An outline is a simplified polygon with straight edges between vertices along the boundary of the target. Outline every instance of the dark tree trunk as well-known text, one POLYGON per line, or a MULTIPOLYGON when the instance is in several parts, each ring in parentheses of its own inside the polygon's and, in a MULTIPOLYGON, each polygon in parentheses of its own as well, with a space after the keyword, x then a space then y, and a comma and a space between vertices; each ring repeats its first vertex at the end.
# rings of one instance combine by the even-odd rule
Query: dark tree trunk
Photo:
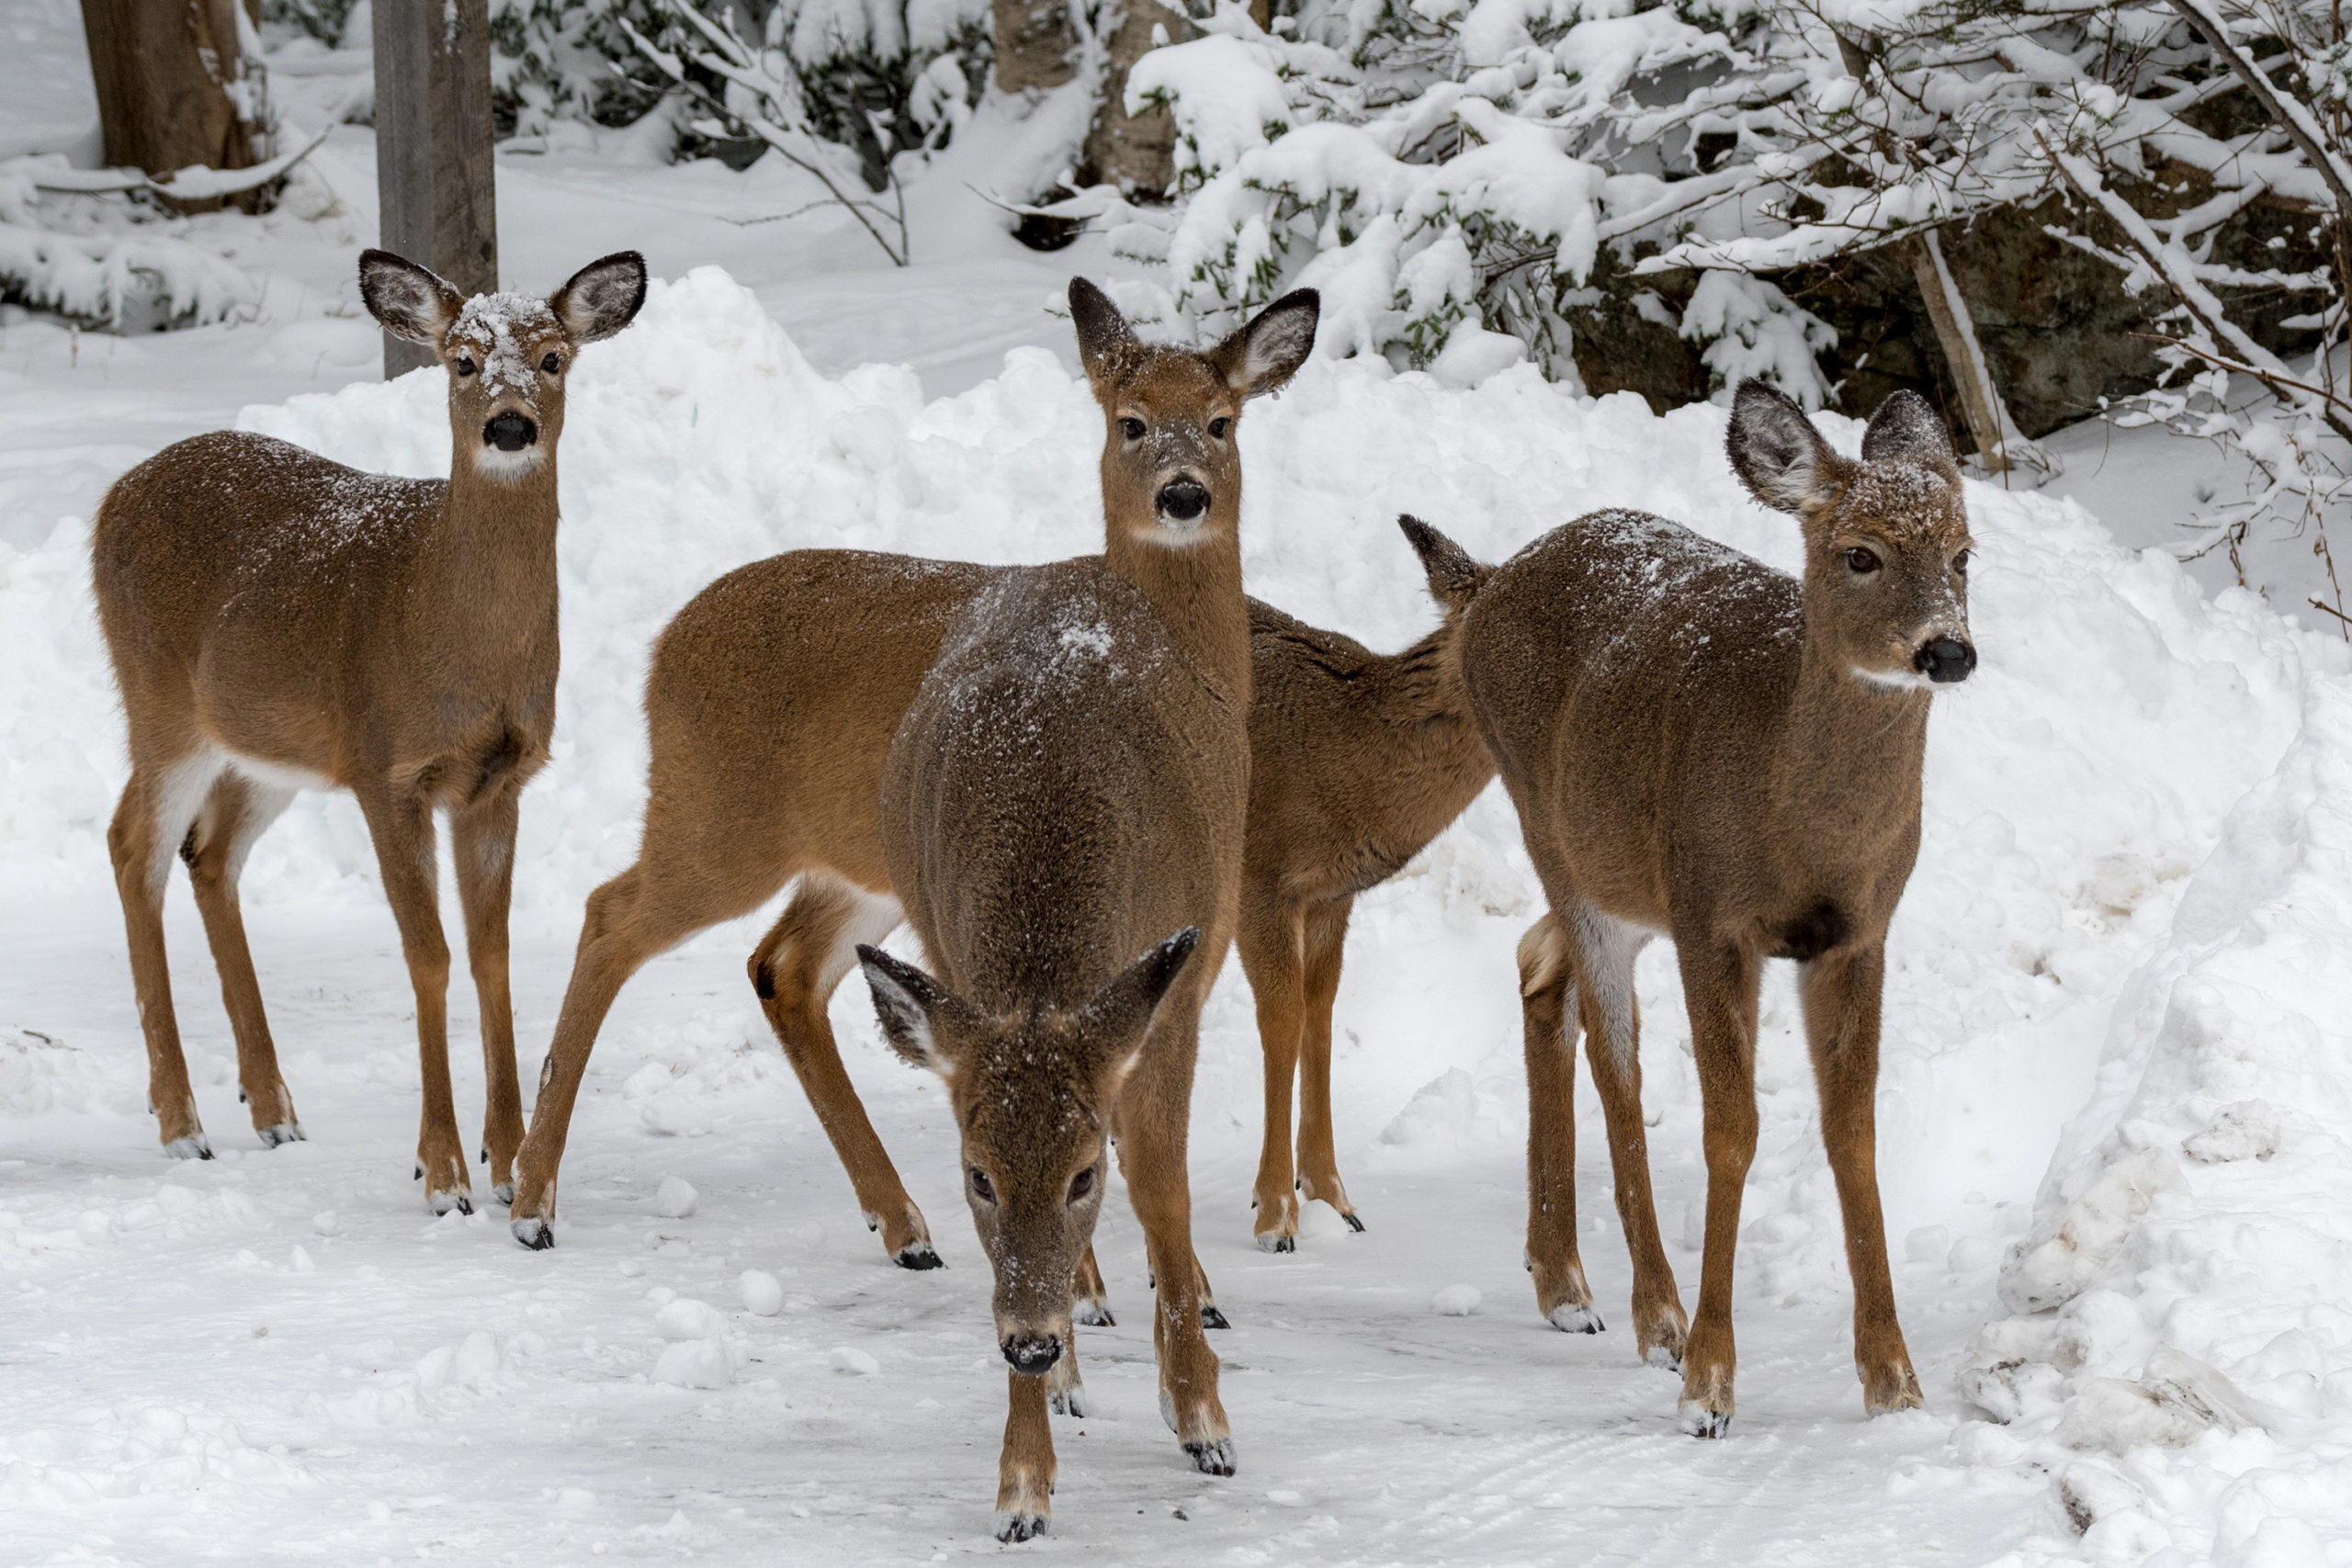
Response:
MULTIPOLYGON (((380 246, 436 272, 469 297, 498 288, 493 152, 494 133, 487 0, 374 0, 373 32, 380 246)), ((386 378, 435 361, 428 349, 385 335, 386 378)))
MULTIPOLYGON (((85 31, 108 165, 135 167, 159 178, 195 164, 227 170, 249 167, 255 162, 255 127, 243 118, 232 89, 243 67, 235 11, 237 0, 82 0, 85 31)), ((219 203, 187 203, 192 209, 219 203)))
POLYGON ((1136 117, 1126 114, 1125 101, 1129 71, 1144 53, 1155 47, 1154 30, 1160 28, 1169 42, 1182 42, 1193 31, 1184 17, 1150 0, 1125 0, 1123 13, 1114 13, 1117 26, 1104 39, 1108 58, 1102 96, 1085 147, 1085 157, 1098 179, 1116 185, 1133 196, 1146 197, 1165 194, 1174 179, 1173 149, 1175 131, 1172 118, 1164 109, 1149 108, 1136 117))
POLYGON ((1073 73, 1072 55, 1077 43, 1067 0, 994 0, 992 10, 997 82, 1001 90, 1009 94, 1059 86, 1069 81, 1073 73))

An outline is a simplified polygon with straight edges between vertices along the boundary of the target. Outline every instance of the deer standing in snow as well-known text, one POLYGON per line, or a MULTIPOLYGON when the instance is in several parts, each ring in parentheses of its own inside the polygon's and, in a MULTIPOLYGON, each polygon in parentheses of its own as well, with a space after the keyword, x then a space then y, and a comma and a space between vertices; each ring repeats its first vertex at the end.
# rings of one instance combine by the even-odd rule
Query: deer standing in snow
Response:
POLYGON ((1633 1254, 1637 1348, 1682 1368, 1681 1418, 1695 1436, 1722 1436, 1734 1416, 1733 1270, 1741 1195, 1758 1134, 1753 1069, 1761 964, 1794 959, 1855 1292, 1854 1357, 1871 1414, 1923 1403, 1895 1314, 1875 1175, 1874 1100, 1886 930, 1917 857, 1928 694, 1974 669, 1965 611, 1970 532, 1960 475, 1945 430, 1923 399, 1898 392, 1869 422, 1859 463, 1837 455, 1788 398, 1753 379, 1737 390, 1727 439, 1731 464, 1758 500, 1800 519, 1806 563, 1801 582, 1665 520, 1630 512, 1599 512, 1555 530, 1496 570, 1465 614, 1461 651, 1472 703, 1514 804, 1550 908, 1519 947, 1531 1104, 1529 1257, 1542 1311, 1563 1328, 1598 1329, 1575 1244, 1571 1017, 1579 1021, 1607 1118, 1620 1211, 1633 1254), (1642 1134, 1634 971, 1638 951, 1658 934, 1675 942, 1701 1078, 1707 1185, 1702 1275, 1696 1318, 1688 1325, 1657 1233, 1642 1134))
MULTIPOLYGON (((858 1204, 894 1261, 912 1269, 938 1267, 926 1225, 870 1122, 842 1061, 826 1010, 859 942, 879 942, 903 917, 883 859, 876 804, 888 747, 952 620, 1012 569, 852 551, 804 549, 749 564, 714 581, 677 614, 655 644, 647 687, 649 798, 638 863, 593 894, 548 1069, 526 1153, 514 1232, 526 1246, 552 1244, 553 1179, 581 1070, 617 988, 650 957, 711 924, 749 912, 800 874, 803 881, 747 964, 763 1008, 850 1178, 858 1204)), ((1466 705, 1454 646, 1459 612, 1487 570, 1428 525, 1401 518, 1446 617, 1440 628, 1397 655, 1380 655, 1250 600, 1252 767, 1238 950, 1258 1001, 1266 1064, 1267 1116, 1255 1222, 1261 1247, 1289 1251, 1295 1244, 1299 1196, 1326 1199, 1361 1228, 1336 1172, 1329 1107, 1330 1016, 1351 897, 1392 874, 1466 807, 1493 772, 1466 705), (1299 1169, 1293 1176, 1293 1082, 1300 1089, 1299 1169)), ((1080 1264, 1080 1322, 1112 1322, 1091 1252, 1080 1264)))
POLYGON ((302 787, 350 789, 366 818, 414 987, 424 1090, 417 1170, 435 1213, 471 1207, 447 1065, 445 1004, 449 956, 438 916, 433 812, 447 810, 481 1022, 488 1090, 483 1154, 502 1197, 524 1132, 513 1047, 506 929, 520 790, 548 756, 558 666, 556 457, 567 378, 580 346, 616 333, 635 316, 648 288, 642 257, 627 252, 590 264, 546 300, 510 293, 466 299, 433 273, 388 253, 368 250, 358 265, 364 301, 387 331, 435 350, 447 372, 454 458, 447 481, 366 474, 257 434, 219 433, 178 442, 124 475, 101 502, 93 536, 95 595, 126 715, 131 771, 108 834, 151 1070, 150 1097, 167 1154, 211 1158, 190 1089, 170 993, 161 909, 173 855, 187 863, 237 1043, 241 1093, 266 1145, 303 1136, 277 1062, 241 918, 236 887, 250 846, 302 787))
MULTIPOLYGON (((1352 899, 1392 876, 1469 806, 1495 772, 1470 710, 1459 660, 1459 618, 1488 571, 1438 530, 1408 515, 1397 520, 1419 555, 1444 618, 1437 629, 1396 655, 1374 655, 1349 637, 1307 626, 1252 600, 1251 788, 1238 949, 1255 999, 1264 1066, 1265 1122, 1255 1194, 1255 1234, 1260 1247, 1283 1253, 1295 1248, 1301 1199, 1327 1201, 1358 1231, 1363 1227, 1337 1175, 1330 1101, 1331 1021, 1352 899), (1295 1175, 1292 1142, 1293 1080, 1300 1097, 1295 1175)), ((1099 1304, 1099 1276, 1087 1279, 1099 1304)))
POLYGON ((1106 422, 1101 468, 1107 548, 1102 556, 1004 572, 953 624, 888 751, 879 809, 885 863, 936 976, 865 945, 857 948, 885 1032, 900 1054, 938 1072, 949 1086, 969 1205, 994 1272, 994 1318, 1011 1383, 997 1506, 1000 1539, 1024 1540, 1046 1528, 1054 1474, 1046 1377, 1071 1349, 1073 1281, 1100 1210, 1109 1138, 1116 1146, 1158 1285, 1154 1331, 1162 1414, 1198 1470, 1228 1476, 1235 1465, 1191 1240, 1187 1135, 1199 1017, 1234 931, 1239 900, 1250 776, 1250 638, 1238 557, 1239 465, 1231 430, 1245 399, 1285 383, 1311 348, 1318 310, 1314 294, 1287 296, 1206 354, 1138 342, 1111 302, 1080 279, 1069 291, 1082 359, 1106 422))

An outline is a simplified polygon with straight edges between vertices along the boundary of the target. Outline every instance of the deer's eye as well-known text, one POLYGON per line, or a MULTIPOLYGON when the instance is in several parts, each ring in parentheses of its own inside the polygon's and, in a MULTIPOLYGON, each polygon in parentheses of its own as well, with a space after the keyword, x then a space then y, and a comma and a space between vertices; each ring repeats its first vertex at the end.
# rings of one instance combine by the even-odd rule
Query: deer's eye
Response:
POLYGON ((996 1195, 992 1184, 987 1175, 976 1167, 968 1168, 968 1179, 974 1194, 982 1201, 993 1204, 996 1201, 996 1195))
POLYGON ((1844 558, 1849 570, 1858 575, 1866 575, 1879 570, 1882 565, 1881 558, 1873 551, 1866 547, 1855 547, 1844 551, 1844 558))
POLYGON ((541 370, 549 375, 559 375, 563 367, 563 362, 558 354, 550 352, 542 358, 541 370))
POLYGON ((1146 434, 1146 426, 1143 421, 1132 416, 1122 417, 1119 422, 1121 432, 1125 438, 1130 441, 1140 440, 1146 434))
POLYGON ((1227 418, 1220 417, 1210 421, 1208 430, 1213 438, 1222 440, 1226 438, 1231 421, 1227 418))
POLYGON ((1069 1195, 1069 1201, 1073 1204, 1081 1201, 1092 1191, 1095 1181, 1094 1168, 1091 1167, 1079 1172, 1071 1181, 1069 1195))
POLYGON ((460 355, 455 363, 456 373, 461 378, 470 377, 477 373, 478 366, 470 356, 460 355))
POLYGON ((1951 570, 1964 577, 1969 570, 1973 551, 1964 549, 1956 554, 1951 563, 1951 570))

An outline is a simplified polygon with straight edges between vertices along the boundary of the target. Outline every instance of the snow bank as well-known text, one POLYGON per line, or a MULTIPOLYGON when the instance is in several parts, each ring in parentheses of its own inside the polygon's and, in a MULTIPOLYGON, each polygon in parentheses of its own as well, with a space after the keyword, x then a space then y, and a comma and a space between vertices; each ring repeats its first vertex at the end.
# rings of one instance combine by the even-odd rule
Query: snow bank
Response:
MULTIPOLYGON (((2287 1561, 2301 1548, 2277 1526, 2308 1488, 2342 1484, 2352 1425, 2352 1270, 2343 1028, 2329 1006, 2352 903, 2342 875, 2352 828, 2352 703, 2342 647, 2295 629, 2241 592, 2207 601, 2169 558, 2124 551, 2080 507, 1973 486, 1980 676, 1939 702, 1929 746, 1924 852, 1892 938, 1881 1111, 1883 1179, 1896 1250, 1991 1298, 2002 1247, 2020 1244, 2003 1280, 2012 1313, 1981 1340, 1970 1395, 2010 1423, 1963 1426, 1952 1457, 1963 1464, 2057 1466, 2069 1509, 2113 1540, 2154 1530, 2188 1555, 2287 1561)), ((819 376, 746 290, 710 268, 654 288, 638 325, 580 357, 562 450, 564 669, 554 762, 526 798, 517 921, 568 931, 588 890, 630 858, 645 762, 637 696, 651 635, 705 581, 750 558, 819 544, 1031 562, 1098 547, 1097 412, 1083 383, 1053 354, 1017 351, 996 380, 928 404, 903 367, 819 376)), ((1647 506, 1785 568, 1799 558, 1794 525, 1745 500, 1722 457, 1723 412, 1697 406, 1658 419, 1635 396, 1580 400, 1518 366, 1463 390, 1366 359, 1311 364, 1289 392, 1245 420, 1245 559, 1253 591, 1309 620, 1396 648, 1434 618, 1393 515, 1412 510, 1490 560, 1600 504, 1647 506)), ((1509 955, 1535 898, 1507 805, 1493 791, 1403 877, 1359 908, 1341 1016, 1381 1021, 1345 1061, 1343 1091, 1383 1104, 1366 1161, 1458 1160, 1463 1147, 1507 1149, 1523 1123, 1509 955)), ((86 525, 68 524, 39 549, 1 553, 0 877, 26 894, 106 886, 104 826, 123 772, 119 721, 85 590, 86 525)), ((1792 991, 1777 970, 1766 991, 1759 1081, 1766 1128, 1745 1212, 1742 1299, 1844 1301, 1838 1209, 1819 1152, 1792 991)), ((624 1093, 650 1129, 692 1135, 725 1123, 745 1100, 795 1094, 749 1007, 681 1021, 624 1093)), ((241 422, 368 468, 439 474, 449 457, 441 382, 425 374, 247 412, 241 422)), ((247 902, 375 902, 373 857, 348 801, 307 796, 255 851, 247 902)), ((1641 969, 1657 1158, 1693 1156, 1697 1096, 1671 964, 1658 953, 1641 969)), ((17 1108, 122 1112, 138 1068, 135 1037, 106 1076, 26 1036, 0 1050, 0 1095, 17 1108)), ((1254 1140, 1258 1086, 1245 998, 1227 985, 1204 1029, 1201 1139, 1254 1140)), ((725 1331, 673 1340, 675 1381, 704 1385, 733 1369, 725 1331)), ((1854 451, 1860 427, 1826 417, 1833 441, 1854 451)), ((2045 1556, 2093 1550, 2053 1532, 2045 1556)), ((209 984, 191 953, 181 984, 209 984)))

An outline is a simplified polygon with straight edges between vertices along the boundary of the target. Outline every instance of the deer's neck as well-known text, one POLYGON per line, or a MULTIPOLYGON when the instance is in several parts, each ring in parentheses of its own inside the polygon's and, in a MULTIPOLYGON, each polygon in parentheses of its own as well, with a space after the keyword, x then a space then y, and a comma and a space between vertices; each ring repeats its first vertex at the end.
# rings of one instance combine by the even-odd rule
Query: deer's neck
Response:
POLYGON ((491 479, 462 460, 455 466, 436 537, 418 563, 420 612, 441 618, 435 640, 471 650, 479 663, 492 665, 533 653, 553 636, 558 600, 556 467, 552 452, 534 471, 510 483, 491 479))
POLYGON ((1919 815, 1926 732, 1931 701, 1926 692, 1876 688, 1854 674, 1850 658, 1833 650, 1816 635, 1805 637, 1796 687, 1781 728, 1771 773, 1777 816, 1806 831, 1843 837, 1859 848, 1883 836, 1900 836, 1914 828, 1919 815))
POLYGON ((1151 604, 1171 639, 1236 709, 1246 715, 1250 694, 1250 633, 1234 519, 1215 517, 1193 534, 1176 536, 1180 543, 1160 542, 1170 534, 1148 515, 1138 521, 1106 508, 1105 565, 1110 571, 1133 584, 1151 604))

